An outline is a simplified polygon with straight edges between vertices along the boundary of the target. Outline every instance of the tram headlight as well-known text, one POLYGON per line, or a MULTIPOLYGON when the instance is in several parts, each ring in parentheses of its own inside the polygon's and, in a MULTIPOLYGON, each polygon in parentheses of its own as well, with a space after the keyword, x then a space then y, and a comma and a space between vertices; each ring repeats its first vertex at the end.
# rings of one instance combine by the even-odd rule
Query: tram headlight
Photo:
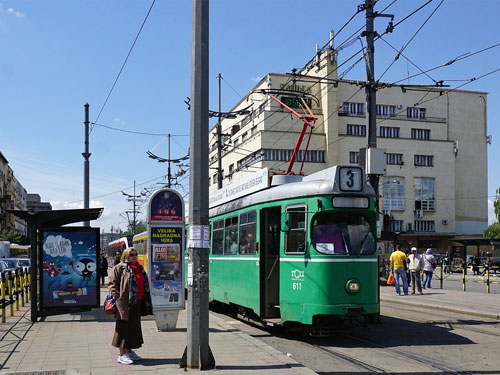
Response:
POLYGON ((345 287, 348 294, 354 295, 358 293, 360 289, 360 284, 359 280, 355 279, 351 279, 349 280, 348 280, 345 287))

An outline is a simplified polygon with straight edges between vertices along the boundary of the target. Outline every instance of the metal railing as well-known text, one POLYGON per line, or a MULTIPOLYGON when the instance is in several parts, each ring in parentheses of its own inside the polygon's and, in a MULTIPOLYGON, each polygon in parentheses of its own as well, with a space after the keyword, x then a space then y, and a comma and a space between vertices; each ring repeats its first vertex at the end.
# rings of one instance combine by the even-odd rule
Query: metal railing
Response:
POLYGON ((9 315, 14 317, 14 309, 19 312, 20 306, 24 307, 30 299, 31 295, 31 277, 29 268, 20 268, 14 272, 6 271, 2 272, 0 278, 0 300, 1 322, 5 324, 7 315, 7 307, 9 310, 9 315))

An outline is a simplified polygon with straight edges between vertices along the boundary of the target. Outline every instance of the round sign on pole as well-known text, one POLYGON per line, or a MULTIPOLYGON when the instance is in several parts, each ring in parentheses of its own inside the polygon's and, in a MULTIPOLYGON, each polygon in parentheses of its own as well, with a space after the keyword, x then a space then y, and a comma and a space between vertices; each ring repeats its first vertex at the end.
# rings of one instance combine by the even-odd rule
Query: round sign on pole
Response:
POLYGON ((182 197, 176 190, 165 188, 155 191, 150 198, 148 204, 147 227, 148 270, 154 314, 158 329, 162 330, 174 328, 177 320, 178 310, 185 308, 184 290, 184 258, 185 238, 184 234, 185 216, 184 202, 182 197))

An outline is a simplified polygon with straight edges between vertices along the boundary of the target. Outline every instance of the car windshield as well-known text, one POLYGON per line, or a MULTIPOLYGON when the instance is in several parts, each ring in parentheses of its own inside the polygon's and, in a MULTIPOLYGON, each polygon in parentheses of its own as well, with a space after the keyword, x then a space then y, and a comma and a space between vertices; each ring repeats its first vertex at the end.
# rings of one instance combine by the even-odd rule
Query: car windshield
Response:
POLYGON ((376 251, 375 239, 368 220, 363 215, 348 213, 343 214, 322 213, 315 215, 313 220, 312 231, 312 242, 315 249, 319 252, 325 254, 346 254, 351 255, 372 254, 376 251))
POLYGON ((2 260, 8 265, 8 268, 16 268, 18 267, 18 263, 17 260, 13 259, 6 259, 2 260))
POLYGON ((30 266, 30 260, 28 259, 20 259, 19 261, 22 267, 23 266, 30 266))

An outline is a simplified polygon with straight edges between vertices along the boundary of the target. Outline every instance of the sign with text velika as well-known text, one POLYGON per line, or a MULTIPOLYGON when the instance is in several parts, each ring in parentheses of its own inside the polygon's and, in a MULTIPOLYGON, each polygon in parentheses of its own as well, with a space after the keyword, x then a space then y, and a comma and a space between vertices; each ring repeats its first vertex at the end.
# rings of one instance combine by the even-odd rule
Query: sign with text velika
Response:
POLYGON ((148 237, 147 243, 148 253, 148 273, 150 281, 153 310, 164 310, 183 309, 185 304, 184 297, 183 273, 184 257, 183 251, 185 242, 184 229, 185 218, 184 203, 181 195, 174 190, 164 188, 153 193, 148 203, 148 221, 147 225, 148 237))

